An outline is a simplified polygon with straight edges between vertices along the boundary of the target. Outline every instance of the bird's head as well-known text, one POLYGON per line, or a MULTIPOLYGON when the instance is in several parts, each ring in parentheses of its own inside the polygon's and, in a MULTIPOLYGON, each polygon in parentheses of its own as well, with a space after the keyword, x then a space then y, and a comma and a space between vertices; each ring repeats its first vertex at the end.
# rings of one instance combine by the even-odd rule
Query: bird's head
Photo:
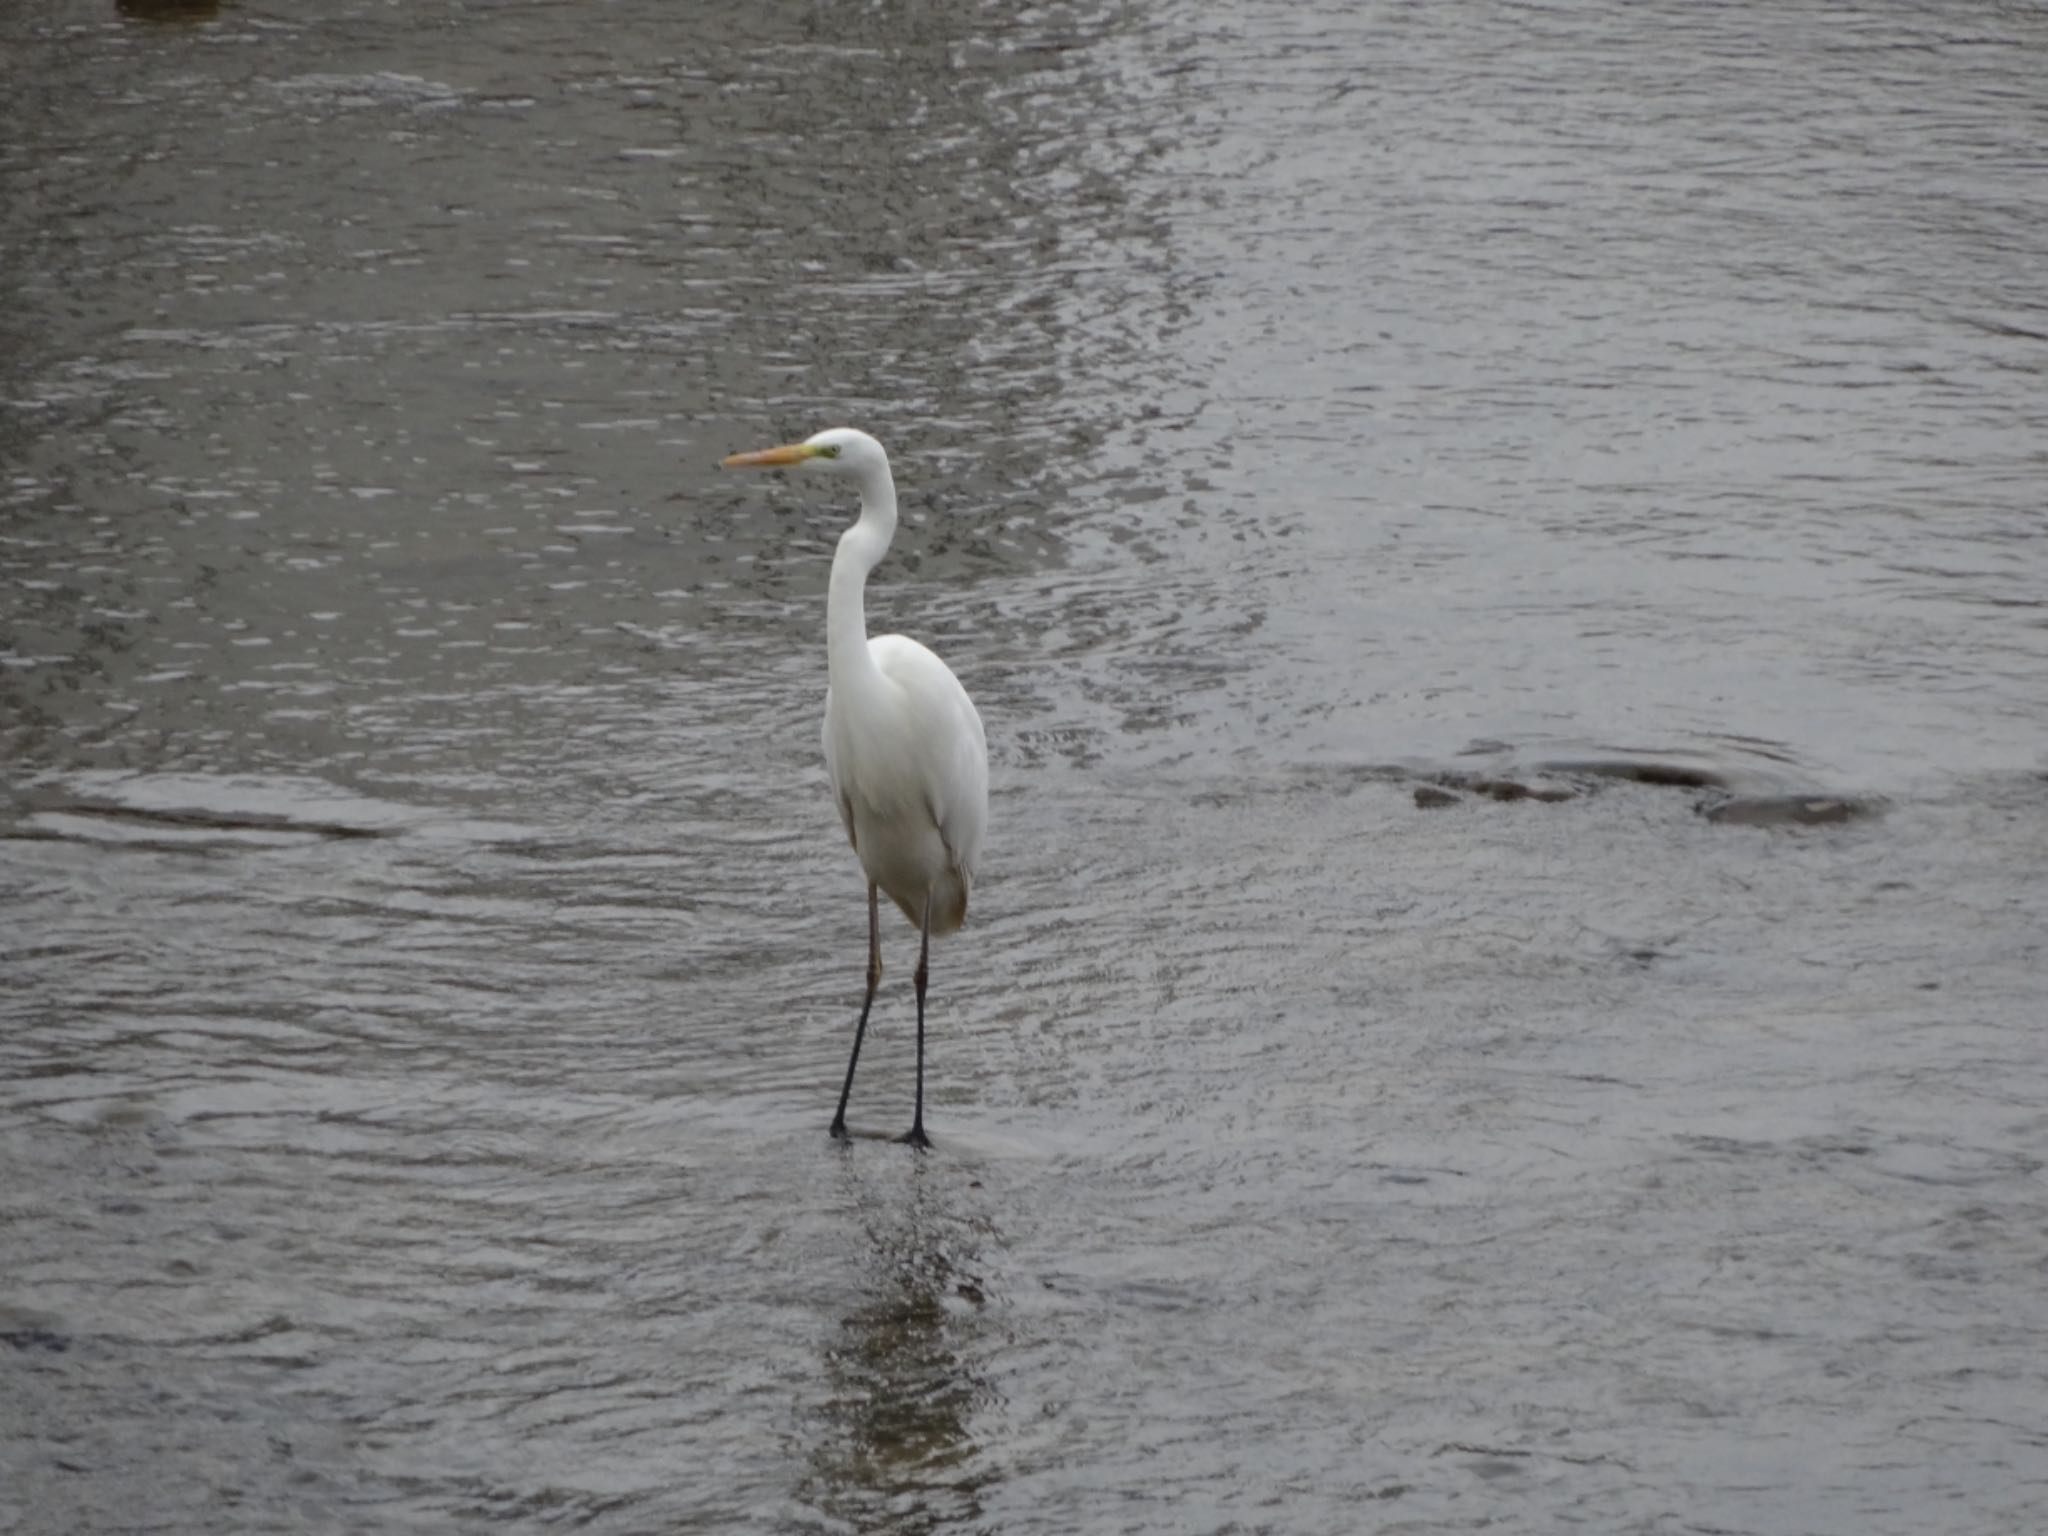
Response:
POLYGON ((864 475, 887 466, 887 456, 881 444, 867 433, 851 428, 840 427, 822 431, 801 442, 729 456, 722 461, 725 468, 810 467, 845 474, 864 475))

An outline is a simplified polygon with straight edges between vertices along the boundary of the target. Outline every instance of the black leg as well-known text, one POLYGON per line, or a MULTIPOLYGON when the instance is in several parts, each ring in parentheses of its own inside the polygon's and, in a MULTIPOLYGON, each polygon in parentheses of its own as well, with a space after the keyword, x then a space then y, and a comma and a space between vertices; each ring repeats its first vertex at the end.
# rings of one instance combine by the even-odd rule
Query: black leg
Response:
POLYGON ((868 891, 869 925, 869 957, 866 978, 866 991, 843 1087, 830 1133, 836 1139, 847 1139, 845 1115, 861 1045, 881 975, 881 964, 879 947, 878 890, 871 882, 868 891))
POLYGON ((916 1092, 913 1127, 901 1140, 917 1148, 928 1150, 930 1143, 923 1126, 922 1107, 924 1080, 925 1006, 928 972, 930 896, 928 891, 924 905, 919 958, 914 979, 917 1004, 917 1059, 916 1092))

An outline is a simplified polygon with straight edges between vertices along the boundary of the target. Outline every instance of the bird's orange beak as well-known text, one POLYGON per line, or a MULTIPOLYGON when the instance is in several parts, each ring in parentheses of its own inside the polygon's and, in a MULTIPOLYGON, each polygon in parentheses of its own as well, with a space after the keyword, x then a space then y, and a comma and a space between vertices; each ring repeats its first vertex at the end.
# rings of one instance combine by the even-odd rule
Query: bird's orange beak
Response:
POLYGON ((769 468, 795 465, 820 454, 821 449, 806 443, 795 443, 754 451, 733 454, 722 460, 722 468, 769 468))

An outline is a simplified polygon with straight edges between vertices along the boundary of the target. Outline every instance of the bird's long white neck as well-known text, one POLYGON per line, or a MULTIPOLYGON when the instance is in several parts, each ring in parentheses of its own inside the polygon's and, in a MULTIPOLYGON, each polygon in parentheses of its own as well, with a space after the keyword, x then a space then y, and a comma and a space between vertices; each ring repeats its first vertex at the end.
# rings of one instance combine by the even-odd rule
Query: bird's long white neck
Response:
POLYGON ((864 588, 867 575, 886 554, 898 521, 893 478, 885 462, 861 479, 861 516, 839 539, 828 590, 828 668, 831 687, 844 697, 879 686, 882 680, 868 649, 864 607, 864 588))

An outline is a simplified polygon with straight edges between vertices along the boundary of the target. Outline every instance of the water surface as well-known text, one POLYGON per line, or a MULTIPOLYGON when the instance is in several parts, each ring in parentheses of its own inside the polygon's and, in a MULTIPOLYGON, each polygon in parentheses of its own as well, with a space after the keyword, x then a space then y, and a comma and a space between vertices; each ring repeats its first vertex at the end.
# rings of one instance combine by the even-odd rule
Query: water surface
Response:
POLYGON ((336 4, 321 11, 34 0, 0 20, 0 1171, 0 1530, 1471 1531, 2034 1532, 2048 1514, 2044 1005, 2048 207, 2041 15, 2030 7, 918 6, 336 4), (992 831, 969 929, 935 952, 929 1158, 890 1143, 910 1113, 912 937, 898 924, 844 1148, 824 1136, 861 986, 864 904, 817 761, 825 568, 847 509, 826 485, 719 476, 717 458, 849 420, 892 446, 906 518, 869 610, 946 654, 982 705, 995 762, 992 831))

